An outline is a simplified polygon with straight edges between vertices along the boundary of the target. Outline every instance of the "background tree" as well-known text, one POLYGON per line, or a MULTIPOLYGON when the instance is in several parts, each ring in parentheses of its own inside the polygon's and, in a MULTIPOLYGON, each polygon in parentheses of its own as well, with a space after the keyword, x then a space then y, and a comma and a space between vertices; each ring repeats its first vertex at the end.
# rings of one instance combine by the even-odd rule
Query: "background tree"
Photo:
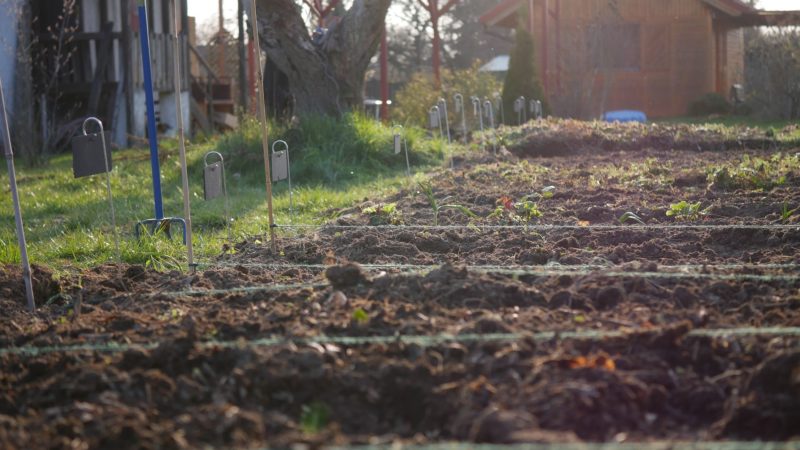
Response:
POLYGON ((759 115, 776 118, 796 119, 800 118, 800 30, 794 29, 779 28, 767 30, 755 29, 749 32, 746 41, 745 71, 747 104, 759 115))
POLYGON ((428 34, 430 27, 426 12, 416 0, 393 0, 392 11, 397 20, 392 23, 388 30, 389 64, 395 72, 410 76, 426 67, 430 67, 430 38, 428 34))
MULTIPOLYGON (((509 64, 509 68, 503 88, 502 96, 505 113, 505 123, 510 124, 517 124, 517 115, 514 111, 514 101, 522 95, 528 100, 534 99, 541 100, 545 114, 549 113, 549 107, 545 99, 542 87, 539 81, 534 61, 534 42, 532 36, 523 27, 518 27, 515 33, 515 45, 512 51, 509 64)), ((530 112, 526 116, 530 118, 530 112)))
POLYGON ((444 4, 440 4, 440 0, 418 0, 420 4, 424 6, 428 13, 433 32, 432 47, 432 65, 434 77, 437 86, 441 86, 441 68, 442 40, 439 26, 442 16, 446 14, 457 4, 459 0, 446 0, 444 4))
POLYGON ((384 29, 385 18, 392 0, 354 0, 337 22, 332 24, 324 36, 313 37, 302 15, 302 8, 294 0, 257 0, 258 16, 258 33, 267 56, 289 79, 289 89, 295 100, 295 111, 300 115, 312 113, 339 116, 349 110, 360 108, 363 100, 363 91, 365 74, 371 59, 376 52, 384 29))
POLYGON ((499 4, 501 0, 472 0, 458 3, 451 11, 442 25, 444 66, 453 69, 465 69, 471 67, 477 59, 485 63, 496 56, 504 54, 509 54, 513 45, 513 37, 510 30, 504 28, 490 29, 484 26, 479 20, 480 16, 493 7, 499 4))

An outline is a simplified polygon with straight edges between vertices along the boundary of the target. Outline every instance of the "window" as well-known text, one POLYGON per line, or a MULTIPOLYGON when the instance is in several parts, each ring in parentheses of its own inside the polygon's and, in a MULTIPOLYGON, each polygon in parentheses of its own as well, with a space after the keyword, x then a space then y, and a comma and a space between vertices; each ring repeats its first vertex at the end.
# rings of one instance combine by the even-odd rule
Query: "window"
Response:
POLYGON ((605 24, 591 26, 587 33, 587 48, 589 60, 593 68, 634 71, 639 71, 641 67, 641 32, 639 24, 605 24))

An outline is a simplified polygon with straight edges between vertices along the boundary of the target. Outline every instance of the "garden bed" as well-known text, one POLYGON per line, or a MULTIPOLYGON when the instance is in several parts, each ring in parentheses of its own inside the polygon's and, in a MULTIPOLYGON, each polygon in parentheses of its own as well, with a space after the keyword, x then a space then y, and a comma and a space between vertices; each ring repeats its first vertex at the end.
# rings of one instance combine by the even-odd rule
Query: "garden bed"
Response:
POLYGON ((778 441, 798 438, 800 351, 800 212, 800 167, 795 152, 757 148, 722 151, 672 150, 672 145, 651 144, 648 148, 595 146, 547 153, 516 143, 495 157, 477 154, 458 161, 457 169, 434 174, 430 183, 411 182, 393 197, 371 199, 336 213, 337 218, 324 227, 279 227, 279 254, 271 253, 265 236, 251 238, 190 274, 153 272, 141 266, 111 264, 57 279, 44 267, 33 271, 41 307, 34 316, 24 312, 18 268, 6 267, 0 280, 0 447, 193 448, 204 445, 246 448, 307 444, 419 444, 454 441, 505 443, 535 442, 778 441))

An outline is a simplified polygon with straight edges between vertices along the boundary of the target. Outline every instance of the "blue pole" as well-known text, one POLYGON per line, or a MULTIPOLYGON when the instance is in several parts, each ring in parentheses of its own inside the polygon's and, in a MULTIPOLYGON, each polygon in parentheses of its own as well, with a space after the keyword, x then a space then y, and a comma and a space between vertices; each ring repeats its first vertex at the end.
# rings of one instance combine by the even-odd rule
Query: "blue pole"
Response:
POLYGON ((142 51, 142 55, 144 82, 148 120, 148 130, 150 149, 154 202, 156 219, 160 220, 164 218, 162 199, 160 176, 160 168, 158 154, 158 148, 154 100, 151 70, 151 63, 149 43, 149 30, 147 14, 146 1, 139 0, 138 12, 139 20, 139 27, 142 51))

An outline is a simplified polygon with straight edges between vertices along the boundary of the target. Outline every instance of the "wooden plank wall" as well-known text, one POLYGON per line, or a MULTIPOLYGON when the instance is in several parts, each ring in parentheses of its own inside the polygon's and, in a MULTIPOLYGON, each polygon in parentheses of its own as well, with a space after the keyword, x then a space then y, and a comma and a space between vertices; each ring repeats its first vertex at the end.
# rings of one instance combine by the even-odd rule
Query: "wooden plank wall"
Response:
MULTIPOLYGON (((541 79, 545 79, 551 103, 560 115, 588 118, 599 117, 603 110, 624 109, 642 109, 651 117, 684 115, 687 111, 689 103, 716 88, 715 42, 710 10, 699 0, 536 0, 537 29, 533 31, 537 46, 537 60, 540 72, 546 65, 548 73, 541 73, 541 79), (587 35, 591 25, 640 24, 640 70, 597 69, 591 66, 589 52, 592 46, 587 35), (545 52, 548 56, 546 63, 543 58, 545 52), (547 28, 547 39, 543 33, 547 28)), ((741 51, 738 34, 734 32, 727 40, 729 52, 741 51)), ((742 65, 728 65, 729 77, 742 72, 742 65)))

